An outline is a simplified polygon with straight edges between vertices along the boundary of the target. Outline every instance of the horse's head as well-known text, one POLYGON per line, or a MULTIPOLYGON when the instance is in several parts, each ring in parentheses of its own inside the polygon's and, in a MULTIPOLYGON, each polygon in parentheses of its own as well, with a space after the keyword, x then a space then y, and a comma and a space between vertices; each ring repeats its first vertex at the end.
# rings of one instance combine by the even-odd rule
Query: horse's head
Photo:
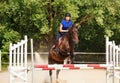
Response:
POLYGON ((73 26, 69 28, 69 32, 68 32, 71 38, 74 43, 78 43, 79 42, 78 35, 78 29, 75 25, 71 25, 73 26))

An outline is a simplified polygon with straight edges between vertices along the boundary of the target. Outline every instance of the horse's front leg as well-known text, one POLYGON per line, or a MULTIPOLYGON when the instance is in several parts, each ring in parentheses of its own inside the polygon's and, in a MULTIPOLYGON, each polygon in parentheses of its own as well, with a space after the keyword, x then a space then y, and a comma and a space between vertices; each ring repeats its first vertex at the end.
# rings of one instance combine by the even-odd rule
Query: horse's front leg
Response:
POLYGON ((74 63, 73 62, 74 55, 72 50, 71 52, 70 50, 70 64, 74 63))
POLYGON ((71 60, 69 55, 66 59, 64 64, 71 64, 71 60))

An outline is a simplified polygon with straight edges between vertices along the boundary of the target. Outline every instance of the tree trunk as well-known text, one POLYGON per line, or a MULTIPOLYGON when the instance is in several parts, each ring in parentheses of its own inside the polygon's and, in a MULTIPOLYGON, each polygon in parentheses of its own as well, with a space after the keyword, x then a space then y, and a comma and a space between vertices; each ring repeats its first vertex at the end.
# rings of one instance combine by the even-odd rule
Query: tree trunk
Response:
POLYGON ((53 45, 54 43, 54 37, 52 31, 53 24, 54 18, 53 14, 54 14, 52 7, 52 4, 53 0, 50 0, 49 7, 49 16, 50 14, 49 19, 49 24, 50 22, 49 27, 50 30, 48 34, 49 35, 48 39, 49 37, 49 44, 50 46, 53 45), (51 44, 51 45, 50 45, 50 44, 51 44))

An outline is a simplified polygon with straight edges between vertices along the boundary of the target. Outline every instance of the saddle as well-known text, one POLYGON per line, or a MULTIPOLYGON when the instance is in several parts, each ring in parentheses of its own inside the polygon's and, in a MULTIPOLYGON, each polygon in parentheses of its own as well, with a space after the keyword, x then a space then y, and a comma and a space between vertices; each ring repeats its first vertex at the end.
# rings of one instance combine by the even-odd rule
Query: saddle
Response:
POLYGON ((62 56, 68 56, 68 53, 65 49, 64 51, 64 47, 62 51, 60 48, 60 47, 62 44, 64 40, 64 36, 60 38, 59 38, 58 42, 55 43, 55 45, 53 45, 53 49, 52 50, 54 54, 60 54, 62 56))

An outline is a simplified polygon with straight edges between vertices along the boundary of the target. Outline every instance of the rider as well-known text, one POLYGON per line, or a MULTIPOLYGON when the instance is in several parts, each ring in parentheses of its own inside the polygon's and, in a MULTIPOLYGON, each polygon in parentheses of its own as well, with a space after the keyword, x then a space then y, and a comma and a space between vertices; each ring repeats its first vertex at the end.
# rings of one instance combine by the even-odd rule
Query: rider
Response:
POLYGON ((64 34, 68 32, 68 28, 72 26, 73 23, 72 22, 70 18, 71 18, 71 14, 70 13, 66 13, 65 16, 65 18, 61 21, 58 34, 57 35, 55 43, 55 46, 53 48, 55 52, 56 50, 56 48, 60 37, 64 35, 64 34))

